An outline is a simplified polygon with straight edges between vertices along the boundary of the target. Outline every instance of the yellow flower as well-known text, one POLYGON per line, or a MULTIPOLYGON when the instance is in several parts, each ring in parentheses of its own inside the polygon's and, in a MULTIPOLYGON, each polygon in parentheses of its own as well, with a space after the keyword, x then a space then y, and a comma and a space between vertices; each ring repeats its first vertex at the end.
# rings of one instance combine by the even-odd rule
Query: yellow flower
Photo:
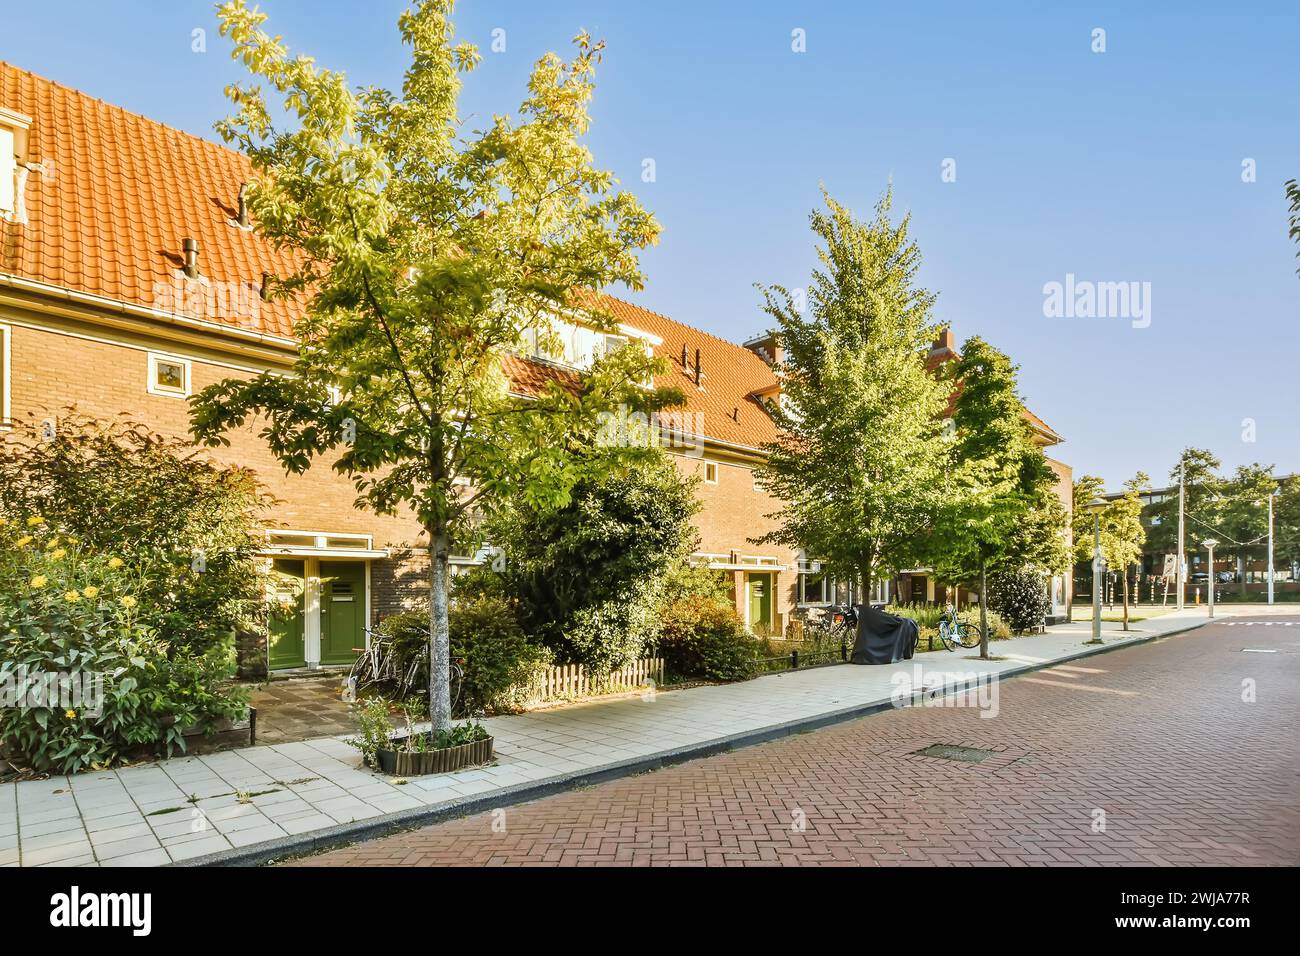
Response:
POLYGON ((135 598, 129 595, 122 597, 121 602, 123 606, 129 609, 135 607, 137 602, 135 598))
POLYGON ((8 525, 8 520, 0 516, 0 527, 4 527, 8 525))
POLYGON ((35 527, 44 523, 45 523, 45 518, 38 516, 31 516, 26 519, 26 523, 28 527, 35 527))
POLYGON ((17 547, 21 547, 25 546, 30 543, 33 539, 31 535, 25 535, 20 538, 15 543, 17 547))
POLYGON ((45 546, 47 550, 54 548, 58 546, 60 540, 58 536, 52 537, 49 542, 45 546))
POLYGON ((56 548, 50 555, 51 559, 56 560, 63 558, 66 554, 65 549, 61 548, 56 548))
POLYGON ((77 591, 69 591, 64 594, 65 601, 69 603, 75 603, 79 601, 81 596, 77 591))
POLYGON ((31 579, 30 584, 32 588, 37 589, 45 587, 48 582, 47 576, 42 575, 36 575, 31 579))
POLYGON ((85 597, 89 599, 94 599, 99 594, 99 589, 94 586, 87 586, 82 592, 85 597))
POLYGON ((111 557, 107 563, 110 569, 116 569, 122 567, 124 562, 119 557, 111 557))
POLYGON ((65 711, 65 717, 69 719, 75 719, 78 713, 74 710, 69 709, 65 711))

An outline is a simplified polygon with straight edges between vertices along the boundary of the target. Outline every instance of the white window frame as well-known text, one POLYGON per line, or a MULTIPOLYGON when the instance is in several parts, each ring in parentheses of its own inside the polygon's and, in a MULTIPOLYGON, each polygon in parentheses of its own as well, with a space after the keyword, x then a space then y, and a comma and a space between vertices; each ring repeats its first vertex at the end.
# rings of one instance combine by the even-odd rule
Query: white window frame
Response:
POLYGON ((714 462, 704 462, 703 479, 706 484, 717 485, 719 482, 720 473, 718 464, 714 462), (709 477, 711 470, 713 477, 709 477))
POLYGON ((179 398, 188 398, 191 394, 191 360, 165 353, 150 352, 148 356, 148 393, 156 395, 179 398), (158 366, 160 362, 179 365, 182 369, 184 382, 183 387, 179 390, 159 385, 157 381, 158 366))
POLYGON ((799 577, 798 605, 805 607, 827 607, 834 603, 830 599, 834 597, 835 589, 835 581, 827 572, 819 571, 815 572, 800 572, 799 577), (822 601, 810 601, 807 597, 806 588, 809 578, 816 578, 820 580, 823 597, 822 601))
POLYGON ((0 324, 0 431, 6 431, 11 430, 11 383, 12 377, 11 354, 11 346, 12 330, 11 326, 0 324))

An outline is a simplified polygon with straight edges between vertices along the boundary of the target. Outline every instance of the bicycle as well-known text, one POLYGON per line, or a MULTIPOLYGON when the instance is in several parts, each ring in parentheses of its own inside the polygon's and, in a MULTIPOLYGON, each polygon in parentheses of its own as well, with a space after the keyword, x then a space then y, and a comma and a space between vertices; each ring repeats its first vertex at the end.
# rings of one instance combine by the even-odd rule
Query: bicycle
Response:
POLYGON ((946 649, 952 652, 959 646, 967 649, 979 646, 980 642, 980 635, 979 630, 968 622, 959 620, 954 605, 949 604, 939 622, 939 636, 946 649))
MULTIPOLYGON (((380 634, 370 627, 364 627, 368 639, 366 648, 353 648, 358 655, 349 671, 344 694, 354 701, 361 690, 380 686, 396 700, 404 700, 413 695, 429 693, 424 679, 427 674, 428 650, 427 644, 403 666, 400 655, 396 651, 393 640, 380 634)), ((449 674, 452 710, 456 709, 463 687, 464 679, 463 658, 449 661, 449 674)))

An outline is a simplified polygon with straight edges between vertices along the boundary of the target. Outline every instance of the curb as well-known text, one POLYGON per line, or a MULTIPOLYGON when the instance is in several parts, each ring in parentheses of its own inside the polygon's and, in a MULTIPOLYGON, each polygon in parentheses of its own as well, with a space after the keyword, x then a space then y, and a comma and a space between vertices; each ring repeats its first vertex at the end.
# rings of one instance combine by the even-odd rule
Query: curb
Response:
MULTIPOLYGON (((174 867, 253 866, 292 856, 299 856, 340 846, 535 800, 584 787, 657 770, 696 759, 705 758, 895 709, 892 698, 886 698, 708 741, 704 743, 661 752, 587 770, 564 774, 536 783, 518 784, 483 795, 419 807, 239 848, 235 848, 167 864, 174 867)), ((1095 646, 1048 662, 1022 664, 997 673, 999 681, 1085 658, 1187 633, 1214 622, 1207 619, 1178 629, 1109 645, 1095 646)), ((967 686, 955 683, 939 689, 944 696, 967 686)))

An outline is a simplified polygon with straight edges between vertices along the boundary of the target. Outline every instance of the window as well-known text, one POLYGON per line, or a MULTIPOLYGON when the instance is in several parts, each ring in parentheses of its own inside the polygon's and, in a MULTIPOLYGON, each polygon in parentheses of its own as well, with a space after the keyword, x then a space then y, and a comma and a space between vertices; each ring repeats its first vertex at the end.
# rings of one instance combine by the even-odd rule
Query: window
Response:
POLYGON ((713 484, 718 484, 718 464, 707 461, 704 466, 704 479, 706 483, 713 484))
POLYGON ((153 394, 181 397, 187 397, 190 393, 190 361, 156 353, 149 353, 149 378, 148 391, 153 394))
POLYGON ((604 337, 604 351, 606 355, 612 354, 629 343, 628 336, 612 334, 606 334, 604 337))
POLYGON ((10 327, 0 325, 0 429, 7 429, 11 422, 10 393, 10 327))
POLYGON ((830 592, 828 577, 825 573, 800 574, 800 604, 824 604, 829 602, 828 596, 830 592))

